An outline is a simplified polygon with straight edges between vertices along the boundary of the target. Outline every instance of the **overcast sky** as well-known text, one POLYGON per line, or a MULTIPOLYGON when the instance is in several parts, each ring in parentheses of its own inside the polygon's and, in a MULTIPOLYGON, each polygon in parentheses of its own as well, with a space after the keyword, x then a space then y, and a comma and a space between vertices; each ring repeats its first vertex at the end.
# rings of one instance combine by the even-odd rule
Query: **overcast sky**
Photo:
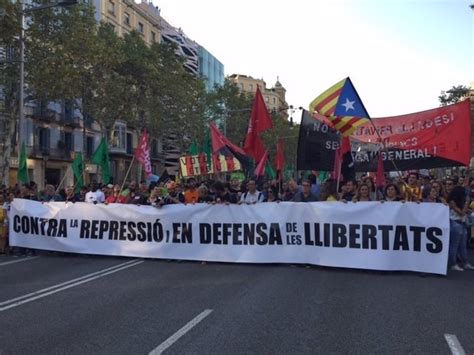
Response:
POLYGON ((237 73, 265 79, 267 86, 272 86, 279 75, 280 81, 287 90, 287 100, 290 105, 308 107, 309 102, 326 89, 346 76, 350 76, 371 117, 382 117, 421 111, 439 106, 437 98, 441 90, 460 84, 469 85, 474 79, 474 11, 468 7, 473 0, 272 0, 153 0, 154 4, 160 7, 162 16, 175 27, 181 27, 188 36, 203 46, 224 64, 226 75, 237 73))

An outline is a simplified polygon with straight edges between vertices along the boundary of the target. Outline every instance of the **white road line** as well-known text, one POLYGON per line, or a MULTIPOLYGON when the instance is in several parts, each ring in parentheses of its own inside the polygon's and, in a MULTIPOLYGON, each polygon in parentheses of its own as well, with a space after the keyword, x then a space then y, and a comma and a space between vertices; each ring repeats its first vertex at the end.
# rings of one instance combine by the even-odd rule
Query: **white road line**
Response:
POLYGON ((444 334, 445 339, 453 355, 464 355, 466 354, 458 339, 456 335, 448 334, 444 334))
POLYGON ((140 259, 135 259, 104 269, 98 271, 93 273, 89 274, 58 284, 27 294, 11 299, 6 301, 0 302, 0 307, 14 302, 23 299, 31 297, 66 285, 79 281, 89 278, 120 267, 133 263, 140 259))
POLYGON ((18 259, 6 262, 0 263, 0 266, 8 265, 21 262, 30 261, 39 258, 39 256, 36 256, 32 257, 28 257, 20 259, 18 259))
POLYGON ((82 284, 86 283, 111 274, 143 263, 144 260, 133 259, 135 260, 124 263, 78 278, 59 284, 22 296, 2 302, 0 304, 0 312, 13 308, 56 293, 82 284))
POLYGON ((162 343, 156 348, 149 353, 149 355, 159 355, 167 349, 188 332, 211 313, 214 310, 206 309, 201 313, 176 332, 162 343))

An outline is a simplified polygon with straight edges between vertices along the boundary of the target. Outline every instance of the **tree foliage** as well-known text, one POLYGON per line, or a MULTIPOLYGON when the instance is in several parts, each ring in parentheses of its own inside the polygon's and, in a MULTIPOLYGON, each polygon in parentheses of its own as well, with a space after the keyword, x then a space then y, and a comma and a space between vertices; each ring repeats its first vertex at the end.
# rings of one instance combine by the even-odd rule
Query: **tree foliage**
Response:
MULTIPOLYGON (((203 80, 185 70, 183 59, 178 56, 174 45, 162 44, 147 45, 140 33, 133 31, 119 38, 112 26, 102 23, 97 25, 94 15, 95 8, 86 2, 81 3, 65 8, 52 8, 31 12, 27 18, 26 35, 25 71, 28 95, 26 99, 47 102, 64 102, 73 103, 83 116, 99 123, 103 134, 111 134, 117 119, 139 130, 146 127, 154 137, 165 139, 171 137, 175 139, 173 144, 184 152, 193 140, 203 145, 210 120, 217 122, 236 145, 242 145, 247 129, 253 97, 241 93, 238 87, 226 78, 224 85, 207 94, 203 80)), ((10 0, 0 0, 0 8, 6 9, 0 14, 0 46, 10 46, 18 52, 19 19, 17 6, 10 0)), ((3 65, 0 74, 5 106, 10 108, 10 122, 15 122, 18 92, 18 64, 3 65)), ((274 113, 274 129, 263 136, 266 144, 273 153, 279 137, 285 137, 288 153, 296 151, 292 139, 296 134, 290 130, 287 120, 278 113, 274 113)), ((38 6, 43 0, 34 0, 30 6, 38 6)))
POLYGON ((445 106, 451 104, 457 103, 457 102, 461 101, 467 97, 469 93, 469 88, 466 86, 461 85, 457 85, 446 91, 442 91, 440 96, 438 98, 441 104, 441 106, 445 106))

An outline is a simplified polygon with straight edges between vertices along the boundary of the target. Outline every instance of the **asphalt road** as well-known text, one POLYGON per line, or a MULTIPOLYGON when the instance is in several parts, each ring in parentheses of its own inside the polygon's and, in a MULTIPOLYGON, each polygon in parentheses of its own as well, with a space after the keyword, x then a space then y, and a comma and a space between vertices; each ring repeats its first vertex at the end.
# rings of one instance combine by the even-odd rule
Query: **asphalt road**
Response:
POLYGON ((213 263, 181 262, 107 257, 63 256, 44 253, 35 258, 0 257, 0 354, 148 354, 154 350, 172 354, 229 354, 256 353, 260 354, 331 353, 390 353, 449 354, 458 350, 471 355, 474 351, 474 332, 471 327, 474 313, 474 271, 452 272, 447 277, 433 276, 423 277, 416 273, 398 272, 391 273, 356 270, 278 265, 245 265, 213 263))

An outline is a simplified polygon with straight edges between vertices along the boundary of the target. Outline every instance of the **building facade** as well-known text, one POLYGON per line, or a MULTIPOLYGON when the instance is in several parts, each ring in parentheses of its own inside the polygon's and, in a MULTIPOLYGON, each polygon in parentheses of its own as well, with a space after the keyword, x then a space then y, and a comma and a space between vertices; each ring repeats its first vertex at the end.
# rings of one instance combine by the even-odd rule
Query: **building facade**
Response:
POLYGON ((97 22, 104 22, 110 24, 118 35, 121 36, 134 30, 141 34, 145 42, 149 45, 156 43, 160 43, 161 39, 161 21, 159 8, 154 6, 150 3, 142 3, 138 4, 131 0, 93 0, 96 10, 96 18, 97 22))
POLYGON ((237 85, 242 92, 248 93, 254 96, 258 86, 259 87, 266 104, 268 110, 276 112, 286 112, 289 106, 286 100, 286 90, 279 81, 278 79, 273 87, 269 88, 266 87, 266 82, 262 79, 256 79, 252 77, 247 75, 237 74, 233 74, 229 76, 230 80, 237 85))
POLYGON ((208 92, 213 91, 216 85, 221 86, 224 84, 224 65, 216 58, 202 46, 198 46, 199 60, 199 74, 205 82, 206 86, 206 89, 208 92))

